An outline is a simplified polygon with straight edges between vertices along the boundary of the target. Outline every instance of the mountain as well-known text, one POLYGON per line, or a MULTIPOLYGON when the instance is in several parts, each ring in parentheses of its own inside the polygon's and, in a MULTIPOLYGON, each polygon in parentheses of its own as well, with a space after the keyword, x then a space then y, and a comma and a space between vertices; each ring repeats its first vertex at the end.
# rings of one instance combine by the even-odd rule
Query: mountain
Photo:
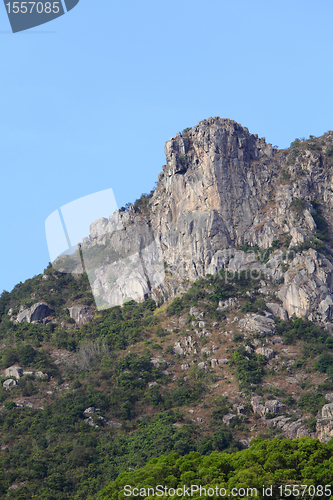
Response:
POLYGON ((304 316, 324 322, 332 320, 333 303, 331 294, 332 252, 331 244, 332 200, 333 131, 317 139, 313 137, 306 141, 295 140, 289 150, 278 150, 235 122, 227 119, 211 118, 169 140, 165 145, 166 163, 151 197, 145 196, 145 209, 140 208, 141 199, 137 201, 137 209, 117 212, 108 219, 99 219, 90 226, 91 235, 82 245, 86 263, 91 270, 89 277, 95 296, 99 295, 106 305, 122 304, 126 296, 152 297, 160 302, 184 291, 184 278, 193 281, 208 274, 216 274, 221 268, 234 273, 246 270, 259 273, 263 280, 281 284, 277 294, 289 316, 304 316), (157 260, 163 260, 168 279, 148 279, 142 271, 139 276, 126 276, 126 283, 119 278, 119 286, 115 294, 118 256, 134 252, 134 240, 149 239, 148 235, 157 242, 160 253, 157 260), (113 264, 106 265, 105 259, 96 264, 96 253, 99 259, 108 238, 106 257, 110 260, 110 247, 114 250, 113 264), (267 255, 277 249, 268 262, 267 255), (248 253, 251 248, 261 255, 248 253), (111 280, 113 289, 108 284, 111 280))
MULTIPOLYGON (((63 256, 40 274, 0 296, 1 384, 0 436, 1 492, 5 498, 94 498, 106 484, 116 479, 120 473, 145 466, 148 460, 172 453, 183 455, 193 451, 205 456, 213 452, 235 454, 230 463, 238 463, 238 450, 251 447, 251 439, 296 439, 295 450, 307 446, 311 454, 316 438, 326 444, 333 436, 333 373, 332 298, 333 243, 331 238, 332 206, 333 131, 318 138, 296 139, 287 150, 278 150, 234 121, 211 117, 169 139, 165 146, 166 164, 154 190, 118 211, 92 223, 89 234, 73 257, 63 256)), ((321 446, 326 460, 332 457, 331 444, 321 446)), ((321 479, 313 474, 311 481, 317 488, 321 479)))

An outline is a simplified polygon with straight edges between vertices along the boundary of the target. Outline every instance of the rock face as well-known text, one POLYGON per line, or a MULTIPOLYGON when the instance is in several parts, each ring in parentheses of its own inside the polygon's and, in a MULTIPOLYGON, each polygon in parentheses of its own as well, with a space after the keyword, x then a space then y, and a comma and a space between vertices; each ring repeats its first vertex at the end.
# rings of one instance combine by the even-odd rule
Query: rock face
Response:
MULTIPOLYGON (((159 236, 170 271, 191 279, 195 279, 205 274, 216 251, 224 247, 231 247, 243 242, 245 234, 249 233, 260 207, 268 201, 271 189, 268 181, 272 174, 272 168, 268 166, 255 174, 252 163, 265 157, 270 158, 273 154, 273 147, 249 132, 234 121, 215 118, 201 123, 183 136, 179 133, 165 144, 166 163, 158 181, 151 205, 154 216, 152 221, 155 232, 159 236)), ((273 229, 267 238, 267 247, 275 237, 273 229)))
POLYGON ((333 403, 330 403, 323 406, 321 410, 317 419, 316 430, 316 435, 319 440, 323 442, 329 441, 333 436, 333 403))
POLYGON ((312 319, 332 320, 333 308, 332 289, 333 267, 332 263, 327 259, 320 255, 314 249, 310 249, 293 259, 292 264, 288 270, 284 275, 284 284, 278 293, 278 297, 283 301, 283 305, 290 317, 293 313, 299 316, 305 315, 312 319))
POLYGON ((47 304, 39 302, 27 309, 20 311, 15 322, 19 323, 25 321, 29 323, 41 323, 49 316, 55 311, 50 308, 47 304))
POLYGON ((310 435, 308 428, 303 424, 302 418, 296 421, 292 421, 290 417, 279 416, 267 421, 266 424, 274 428, 279 427, 285 436, 290 439, 298 438, 310 435))
MULTIPOLYGON (((249 133, 248 129, 231 120, 217 117, 202 121, 192 129, 170 139, 165 146, 166 162, 146 211, 138 212, 132 207, 126 212, 117 211, 107 219, 99 219, 90 226, 90 237, 83 240, 82 249, 86 269, 98 307, 103 308, 121 304, 127 297, 139 301, 150 296, 159 303, 187 290, 182 278, 192 280, 222 270, 228 271, 235 279, 242 270, 250 277, 259 276, 263 283, 259 291, 266 296, 265 300, 271 313, 283 319, 296 315, 324 322, 333 320, 333 264, 317 250, 325 246, 323 232, 330 233, 331 229, 333 198, 333 173, 326 153, 333 144, 333 132, 328 132, 315 143, 309 140, 287 150, 276 150, 262 138, 249 133), (259 247, 261 253, 247 251, 254 246, 259 247), (248 245, 246 252, 239 248, 244 244, 248 245), (270 248, 274 250, 270 255, 264 251, 270 248), (283 305, 275 303, 278 296, 283 305), (274 290, 268 283, 275 284, 274 290)), ((264 335, 272 331, 272 326, 267 322, 258 328, 264 335)), ((220 301, 219 309, 234 307, 234 303, 220 301)))

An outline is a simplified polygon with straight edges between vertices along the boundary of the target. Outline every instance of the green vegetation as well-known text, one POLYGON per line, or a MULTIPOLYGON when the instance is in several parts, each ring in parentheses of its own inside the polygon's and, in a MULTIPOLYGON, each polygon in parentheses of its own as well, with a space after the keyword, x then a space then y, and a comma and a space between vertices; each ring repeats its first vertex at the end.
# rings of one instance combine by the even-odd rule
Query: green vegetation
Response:
POLYGON ((318 361, 313 365, 320 373, 327 373, 333 380, 333 337, 323 328, 309 321, 305 318, 294 318, 287 321, 281 321, 276 324, 276 332, 282 336, 285 344, 294 344, 301 339, 303 343, 302 351, 303 355, 303 360, 305 361, 319 355, 318 361))
POLYGON ((290 148, 295 148, 299 147, 302 143, 302 141, 298 138, 297 138, 290 144, 290 148))
POLYGON ((331 147, 327 149, 326 154, 327 157, 332 157, 333 155, 333 146, 331 146, 331 147))
MULTIPOLYGON (((263 493, 263 486, 272 488, 272 494, 268 489, 268 497, 277 500, 288 496, 288 487, 291 492, 295 484, 313 486, 307 490, 300 487, 303 492, 302 498, 320 498, 323 493, 325 486, 330 484, 333 473, 333 440, 326 444, 310 438, 302 438, 291 441, 284 439, 263 440, 259 439, 254 440, 250 449, 232 453, 224 453, 214 452, 208 456, 204 456, 197 452, 193 452, 183 457, 175 453, 150 460, 144 467, 136 471, 123 473, 100 493, 100 499, 105 500, 128 498, 136 498, 133 494, 128 496, 128 491, 123 492, 126 485, 147 490, 148 487, 155 488, 159 485, 177 489, 193 485, 205 487, 207 492, 212 488, 211 498, 221 498, 214 494, 215 490, 225 489, 223 496, 239 499, 244 498, 259 499, 268 498, 263 493), (280 486, 283 490, 285 495, 281 495, 280 486), (256 488, 252 492, 246 488, 256 488), (240 490, 238 494, 233 488, 240 490)), ((199 493, 194 490, 192 498, 197 499, 202 498, 199 493)), ((149 497, 147 493, 142 498, 149 497)), ((177 498, 187 498, 185 495, 177 498)))
POLYGON ((281 180, 284 181, 289 181, 291 177, 290 173, 285 170, 282 170, 281 175, 281 180))
POLYGON ((143 193, 139 199, 135 200, 134 204, 133 205, 135 211, 144 214, 148 211, 149 203, 154 193, 154 189, 153 189, 147 194, 148 193, 143 193))
POLYGON ((107 398, 99 391, 86 391, 78 389, 74 394, 69 394, 59 399, 56 404, 46 406, 43 411, 26 408, 17 409, 14 402, 6 402, 5 409, 0 412, 0 421, 2 436, 2 445, 8 446, 6 453, 0 453, 0 468, 9 472, 0 479, 0 491, 4 496, 10 484, 25 482, 16 490, 11 492, 10 498, 27 499, 34 498, 49 500, 61 500, 69 498, 82 499, 92 498, 107 482, 116 479, 119 473, 142 466, 151 458, 172 452, 182 454, 197 450, 204 454, 234 446, 231 433, 223 430, 217 431, 210 437, 201 436, 200 428, 184 420, 181 414, 173 411, 160 413, 153 417, 145 416, 137 420, 130 433, 125 430, 114 430, 108 427, 95 428, 84 422, 83 410, 90 406, 98 406, 103 414, 107 407, 107 398), (181 421, 181 427, 173 426, 177 421, 181 421))
POLYGON ((254 353, 249 353, 242 345, 234 354, 233 363, 236 368, 236 376, 240 383, 240 390, 250 391, 251 390, 250 386, 253 384, 258 384, 261 380, 264 372, 263 367, 267 362, 267 358, 261 355, 258 355, 254 353))
POLYGON ((199 305, 209 314, 211 318, 216 320, 220 319, 224 316, 220 311, 216 310, 218 303, 231 297, 238 297, 247 298, 247 308, 255 311, 264 310, 266 306, 264 306, 262 301, 255 302, 255 298, 249 299, 245 292, 250 290, 255 295, 259 287, 258 280, 255 279, 254 272, 252 278, 245 270, 235 275, 221 270, 217 275, 209 275, 194 282, 189 290, 181 297, 176 297, 167 309, 168 316, 179 316, 190 309, 193 306, 199 305))
POLYGON ((330 238, 328 234, 328 224, 322 214, 323 210, 321 205, 317 200, 313 200, 312 202, 313 208, 314 208, 316 212, 311 211, 311 214, 316 224, 317 228, 316 233, 316 237, 321 240, 328 241, 330 241, 330 238))
POLYGON ((322 408, 325 403, 326 402, 323 394, 321 393, 307 392, 309 393, 306 393, 302 394, 297 403, 297 406, 302 409, 313 414, 314 415, 316 415, 319 409, 322 408))
MULTIPOLYGON (((0 321, 9 321, 7 314, 10 308, 13 308, 13 315, 17 314, 20 306, 28 307, 38 301, 46 302, 49 306, 55 310, 55 316, 60 317, 65 314, 68 315, 68 311, 64 309, 66 304, 78 300, 85 305, 91 305, 94 301, 91 292, 89 281, 86 273, 79 275, 75 278, 71 274, 67 273, 63 274, 54 270, 50 264, 43 274, 49 279, 43 280, 41 274, 16 285, 11 292, 4 291, 0 297, 0 321)), ((0 339, 5 329, 0 322, 0 339)))
POLYGON ((188 159, 187 155, 182 155, 184 156, 179 156, 179 158, 178 159, 181 164, 181 165, 185 166, 187 163, 188 159))
POLYGON ((148 213, 149 209, 149 203, 154 193, 155 189, 155 188, 148 193, 143 193, 140 198, 136 199, 134 203, 135 204, 130 203, 126 203, 125 206, 122 206, 119 211, 122 212, 126 212, 132 207, 136 213, 140 213, 145 215, 148 213))
MULTIPOLYGON (((0 385, 0 472, 0 497, 18 499, 62 500, 66 498, 93 500, 107 482, 115 481, 101 494, 101 498, 113 498, 118 484, 130 469, 146 468, 148 459, 153 467, 159 463, 159 478, 168 484, 189 483, 200 479, 205 484, 248 484, 263 481, 268 485, 299 479, 317 481, 316 471, 307 471, 317 459, 318 449, 325 464, 326 445, 310 440, 287 441, 276 441, 276 456, 272 455, 269 442, 256 441, 250 449, 239 452, 241 439, 251 439, 251 430, 255 424, 257 435, 270 437, 278 435, 279 429, 263 428, 265 421, 251 411, 250 396, 253 392, 266 399, 281 398, 289 409, 284 414, 294 419, 305 412, 307 426, 315 433, 315 415, 326 402, 324 395, 333 389, 333 337, 323 328, 305 319, 276 320, 276 334, 282 336, 285 345, 296 344, 302 353, 292 365, 281 364, 274 373, 274 361, 268 364, 267 358, 254 352, 261 336, 255 332, 238 331, 239 318, 248 313, 265 314, 267 298, 259 293, 260 280, 246 271, 233 274, 223 270, 192 283, 187 292, 159 309, 151 298, 140 304, 129 299, 123 306, 96 312, 94 320, 78 328, 69 315, 67 308, 74 304, 93 304, 87 274, 75 277, 57 272, 49 267, 44 274, 15 287, 12 293, 3 292, 0 299, 1 370, 17 363, 26 370, 47 372, 48 376, 43 380, 32 374, 23 376, 10 391, 0 385), (55 310, 53 321, 46 325, 13 322, 8 314, 11 307, 15 317, 21 306, 27 307, 38 301, 45 301, 55 310), (313 372, 322 380, 314 391, 309 380, 303 379, 299 386, 300 393, 293 396, 286 389, 278 389, 267 383, 275 375, 291 375, 298 370, 313 372), (189 336, 197 327, 198 317, 189 313, 193 305, 203 313, 205 327, 211 331, 197 338, 197 353, 191 358, 174 352, 174 341, 189 336), (227 427, 222 418, 235 412, 240 400, 215 395, 230 387, 230 394, 242 394, 243 414, 234 416, 227 427), (229 309, 239 317, 228 323, 226 316, 228 310, 218 308, 220 302, 230 298, 238 298, 229 309), (208 358, 229 358, 229 363, 214 368, 208 358), (55 349, 70 360, 65 363, 55 362, 55 349), (88 422, 84 410, 89 407, 98 408, 88 422), (171 452, 172 471, 161 465, 171 452), (218 347, 208 354, 199 350, 205 345, 210 350, 213 340, 218 347), (34 401, 34 408, 24 407, 24 397, 34 401), (162 361, 158 367, 153 358, 161 355, 171 367, 162 361), (204 359, 208 365, 200 371, 197 364, 204 359), (194 421, 189 418, 189 408, 195 408, 194 421), (186 372, 179 365, 190 364, 186 372), (287 451, 282 455, 280 442, 287 451), (21 486, 8 490, 13 483, 21 486), (303 458, 296 463, 296 453, 303 458)), ((263 252, 245 242, 241 250, 266 263, 273 251, 289 247, 291 236, 283 233, 263 252)), ((328 231, 319 203, 313 202, 318 232, 317 237, 303 243, 297 250, 325 246, 318 233, 328 231)), ((133 208, 140 213, 147 211, 151 195, 143 195, 133 208)), ((291 208, 301 214, 306 205, 305 200, 294 198, 291 208)), ((91 259, 99 263, 102 255, 92 251, 91 259)), ((116 277, 110 276, 111 285, 116 277)))
POLYGON ((289 209, 297 213, 299 216, 303 214, 303 213, 306 208, 306 201, 302 198, 298 198, 294 197, 292 201, 289 209))

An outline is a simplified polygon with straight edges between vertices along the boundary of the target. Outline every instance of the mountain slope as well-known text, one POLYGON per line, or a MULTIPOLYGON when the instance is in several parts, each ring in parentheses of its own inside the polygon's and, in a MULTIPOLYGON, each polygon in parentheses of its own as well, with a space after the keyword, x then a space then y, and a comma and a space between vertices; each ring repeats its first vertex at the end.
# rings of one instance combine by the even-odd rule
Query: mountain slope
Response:
POLYGON ((11 293, 5 292, 0 296, 1 384, 0 437, 1 489, 6 498, 94 498, 98 491, 121 472, 143 466, 150 458, 173 452, 184 454, 195 450, 206 456, 214 450, 233 452, 248 446, 252 438, 311 436, 325 442, 333 436, 333 380, 331 202, 332 134, 293 143, 289 150, 278 151, 233 121, 212 118, 166 142, 166 163, 155 190, 107 218, 95 221, 80 249, 92 265, 88 273, 65 273, 66 258, 47 268, 44 273, 16 286, 11 293), (133 263, 132 256, 143 240, 148 246, 157 241, 152 253, 158 260, 160 247, 165 280, 151 282, 151 267, 142 265, 145 272, 131 275, 126 291, 120 277, 133 263), (142 300, 122 302, 134 290, 143 290, 142 300), (102 296, 104 310, 95 308, 96 291, 102 296), (117 277, 117 261, 125 261, 117 277), (19 368, 4 372, 13 365, 19 368))

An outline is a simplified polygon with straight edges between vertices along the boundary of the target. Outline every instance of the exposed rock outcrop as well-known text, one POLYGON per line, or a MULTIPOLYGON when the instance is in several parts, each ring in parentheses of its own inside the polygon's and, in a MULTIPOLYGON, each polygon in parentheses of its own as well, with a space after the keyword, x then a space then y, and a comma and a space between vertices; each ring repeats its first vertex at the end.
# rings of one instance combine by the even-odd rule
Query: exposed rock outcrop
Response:
POLYGON ((93 316, 89 307, 79 306, 74 306, 69 308, 68 307, 69 313, 71 318, 74 319, 77 326, 84 326, 82 325, 88 322, 92 322, 93 316))
POLYGON ((316 319, 324 321, 332 319, 333 309, 332 289, 333 265, 328 259, 321 256, 313 248, 296 255, 292 262, 288 270, 284 275, 284 284, 278 293, 278 297, 283 301, 283 306, 290 316, 293 314, 300 316, 304 315, 312 319, 316 319))
POLYGON ((274 358, 275 357, 275 353, 273 349, 262 347, 260 347, 255 350, 255 352, 258 354, 260 354, 264 356, 269 360, 274 358))
POLYGON ((31 308, 24 309, 20 311, 16 319, 17 324, 25 321, 29 323, 42 323, 46 318, 54 313, 54 310, 50 308, 47 304, 39 302, 29 307, 31 308))
POLYGON ((266 414, 268 413, 275 414, 282 410, 286 408, 286 406, 278 400, 269 400, 265 402, 262 402, 262 398, 259 396, 253 396, 251 399, 251 405, 254 413, 256 413, 262 417, 266 414))
POLYGON ((276 428, 277 427, 281 429, 285 437, 291 439, 298 438, 311 435, 308 428, 304 425, 302 419, 298 419, 297 421, 293 421, 290 417, 279 416, 270 420, 266 421, 266 425, 276 428))
POLYGON ((288 320, 288 314, 286 310, 278 304, 276 303, 266 303, 266 305, 268 309, 273 315, 282 320, 288 320))
POLYGON ((196 354, 197 352, 196 348, 197 342, 192 339, 191 335, 190 335, 180 340, 175 342, 174 349, 174 351, 178 354, 182 355, 187 354, 196 354))
POLYGON ((239 321, 239 326, 245 330, 249 332, 257 332, 264 336, 273 334, 275 330, 275 324, 274 320, 268 317, 257 314, 246 314, 245 318, 239 321))
POLYGON ((18 381, 23 375, 23 371, 21 367, 19 366, 14 365, 12 366, 7 368, 4 372, 4 377, 15 377, 18 381))
POLYGON ((329 441, 333 436, 333 401, 323 406, 321 410, 317 419, 316 428, 316 434, 318 439, 323 442, 329 441))
POLYGON ((10 390, 16 386, 17 384, 16 380, 12 379, 8 379, 3 382, 3 386, 6 390, 10 390))

